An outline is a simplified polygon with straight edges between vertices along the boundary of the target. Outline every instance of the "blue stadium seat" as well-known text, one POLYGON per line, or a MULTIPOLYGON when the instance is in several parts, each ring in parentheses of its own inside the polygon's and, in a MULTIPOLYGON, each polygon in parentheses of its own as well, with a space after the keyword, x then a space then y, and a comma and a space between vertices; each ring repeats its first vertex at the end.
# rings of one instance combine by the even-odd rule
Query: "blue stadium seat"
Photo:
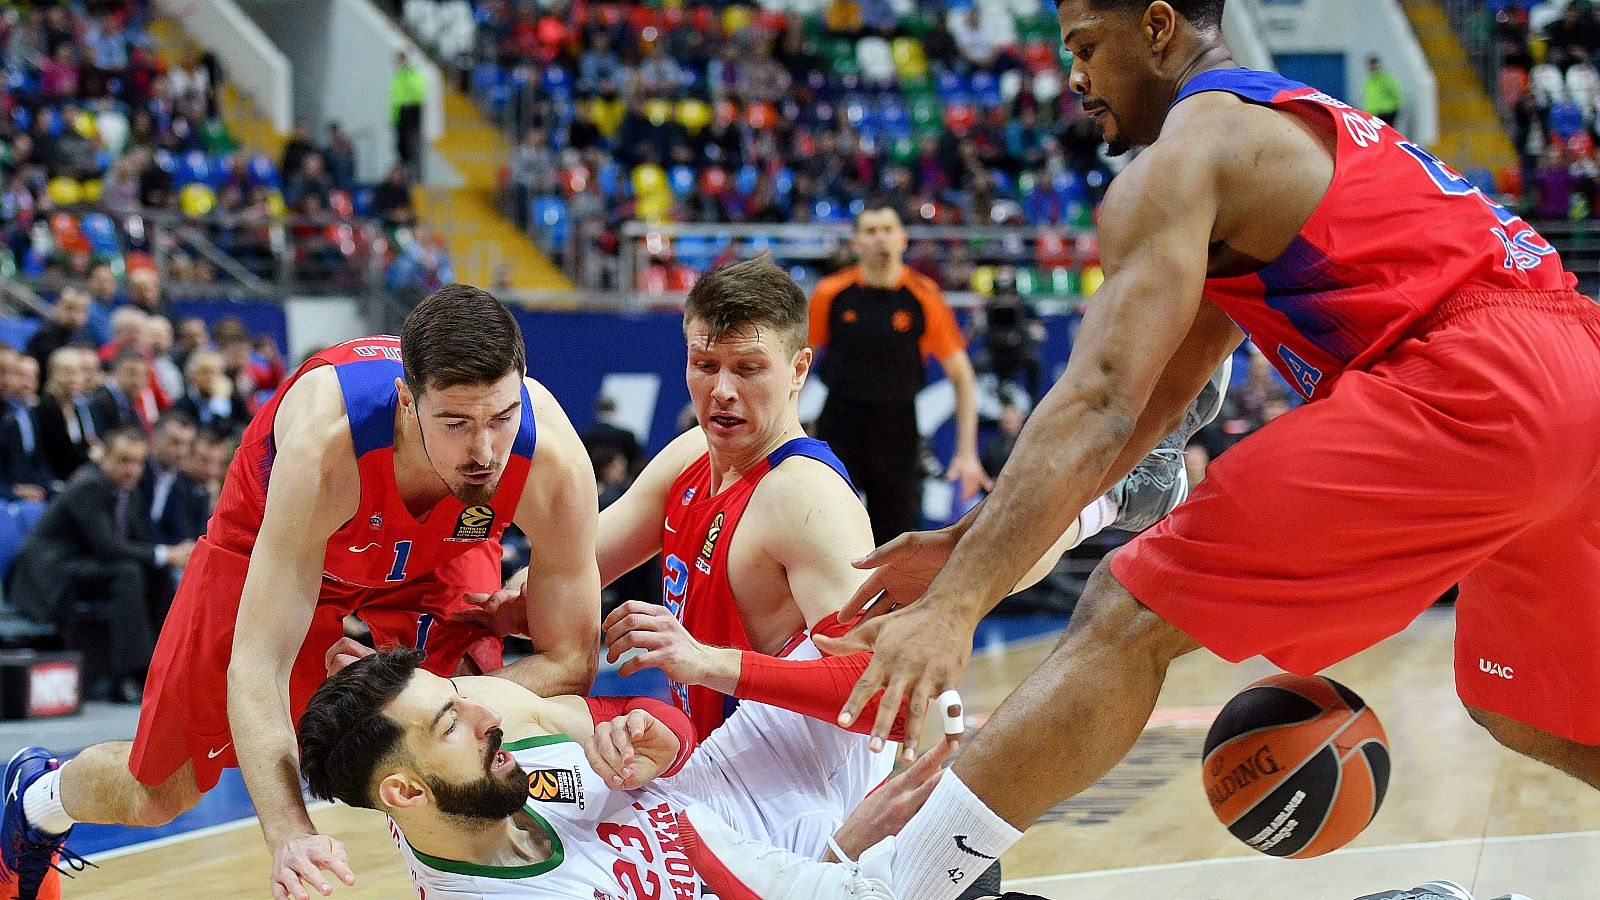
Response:
POLYGON ((534 199, 532 203, 532 219, 544 231, 546 238, 547 250, 564 248, 569 226, 568 211, 565 203, 561 198, 547 196, 534 199))
POLYGON ((352 197, 353 206, 357 215, 366 216, 370 214, 375 193, 375 189, 371 187, 361 187, 356 190, 352 197))
POLYGON ((786 167, 779 170, 774 177, 773 186, 775 195, 782 199, 786 200, 792 195, 794 188, 794 174, 792 170, 786 167))
POLYGON ((755 165, 746 164, 737 171, 735 182, 735 189, 737 193, 746 196, 753 194, 760 176, 760 171, 755 165))
POLYGON ((621 194, 622 176, 621 166, 614 162, 610 162, 600 168, 596 175, 596 179, 603 195, 609 199, 615 199, 621 194))
POLYGON ((10 501, 7 506, 9 513, 14 519, 18 527, 23 534, 30 530, 43 514, 46 508, 46 503, 42 501, 20 500, 10 501))
POLYGON ((673 195, 677 197, 685 197, 693 191, 696 179, 696 172, 690 165, 680 164, 672 167, 669 173, 669 186, 673 195))
POLYGON ((571 99, 573 87, 570 75, 561 66, 551 65, 544 70, 541 80, 541 86, 548 95, 565 99, 571 99))
POLYGON ((257 153, 251 157, 248 168, 251 175, 257 182, 270 188, 276 188, 281 187, 279 170, 273 160, 265 154, 257 153))
POLYGON ((973 98, 981 108, 990 108, 1000 106, 1003 102, 999 83, 994 74, 988 71, 977 71, 972 74, 970 81, 970 89, 973 98))
POLYGON ((15 318, 7 316, 0 318, 0 342, 19 350, 23 349, 34 334, 42 324, 41 320, 33 318, 15 318))
POLYGON ((23 541, 24 532, 8 508, 0 516, 0 583, 5 580, 23 541))
POLYGON ((95 254, 101 256, 109 256, 120 252, 116 227, 108 215, 97 211, 84 216, 81 221, 81 228, 95 254))

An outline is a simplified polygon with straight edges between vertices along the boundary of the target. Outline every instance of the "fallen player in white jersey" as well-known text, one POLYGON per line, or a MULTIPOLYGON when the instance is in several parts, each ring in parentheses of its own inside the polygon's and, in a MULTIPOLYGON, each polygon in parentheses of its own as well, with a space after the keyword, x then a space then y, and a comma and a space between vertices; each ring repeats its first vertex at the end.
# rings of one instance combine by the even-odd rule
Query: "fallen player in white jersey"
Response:
MULTIPOLYGON (((418 668, 422 652, 399 648, 352 661, 319 688, 299 723, 301 767, 315 796, 384 811, 419 892, 427 899, 503 897, 695 899, 702 884, 679 839, 677 815, 690 806, 709 811, 743 836, 818 860, 848 815, 884 778, 891 755, 866 752, 867 737, 778 708, 747 702, 697 750, 686 717, 668 705, 649 700, 597 700, 571 696, 542 698, 507 680, 489 677, 441 678, 418 668)), ((911 814, 907 796, 932 787, 940 761, 933 754, 857 814, 857 820, 911 814)), ((802 659, 817 653, 808 640, 795 653, 802 659)), ((841 833, 846 854, 862 850, 841 833)))

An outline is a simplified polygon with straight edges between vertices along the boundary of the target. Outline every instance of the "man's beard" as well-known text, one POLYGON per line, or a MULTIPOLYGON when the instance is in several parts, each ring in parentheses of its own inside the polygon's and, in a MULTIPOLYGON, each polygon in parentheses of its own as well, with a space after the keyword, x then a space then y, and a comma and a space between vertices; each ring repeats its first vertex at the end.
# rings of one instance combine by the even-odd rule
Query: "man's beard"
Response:
POLYGON ((520 765, 514 763, 512 769, 502 776, 487 771, 501 747, 502 735, 497 728, 490 736, 484 776, 464 784, 451 783, 433 775, 426 775, 425 779, 433 793, 439 811, 458 820, 469 820, 464 825, 484 825, 505 819, 520 811, 527 799, 527 775, 520 765))
POLYGON ((486 484, 481 485, 469 483, 464 483, 450 487, 451 494, 466 506, 490 505, 498 489, 501 478, 498 477, 486 484))

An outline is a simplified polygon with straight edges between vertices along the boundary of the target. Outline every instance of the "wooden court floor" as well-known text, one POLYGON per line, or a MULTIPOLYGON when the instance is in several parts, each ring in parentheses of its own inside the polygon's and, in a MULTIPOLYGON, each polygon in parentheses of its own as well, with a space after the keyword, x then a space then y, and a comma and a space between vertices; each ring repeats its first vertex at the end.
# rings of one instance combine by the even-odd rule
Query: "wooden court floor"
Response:
MULTIPOLYGON (((1454 694, 1451 678, 1452 615, 1435 609, 1402 634, 1327 672, 1359 692, 1380 715, 1390 739, 1394 768, 1387 800, 1371 826, 1349 848, 1314 861, 1279 861, 1255 854, 1231 837, 1211 816, 1199 780, 1199 750, 1213 714, 1237 690, 1274 670, 1260 660, 1232 667, 1200 651, 1175 664, 1151 724, 1129 757, 1095 787, 1051 812, 1003 859, 1008 888, 1063 900, 1182 898, 1186 900, 1341 900, 1438 878, 1456 879, 1485 900, 1515 891, 1535 900, 1593 900, 1600 897, 1600 793, 1505 750, 1470 722, 1454 694)), ((65 884, 64 897, 151 900, 174 897, 267 898, 267 855, 253 821, 210 833, 100 857, 100 867, 65 884)), ((339 898, 402 898, 416 896, 378 813, 332 806, 312 813, 320 828, 343 839, 360 880, 355 889, 336 888, 339 898)), ((1049 652, 1051 638, 976 654, 963 688, 971 714, 981 718, 1049 652)), ((1040 752, 1071 753, 1071 739, 1040 736, 1040 752)))

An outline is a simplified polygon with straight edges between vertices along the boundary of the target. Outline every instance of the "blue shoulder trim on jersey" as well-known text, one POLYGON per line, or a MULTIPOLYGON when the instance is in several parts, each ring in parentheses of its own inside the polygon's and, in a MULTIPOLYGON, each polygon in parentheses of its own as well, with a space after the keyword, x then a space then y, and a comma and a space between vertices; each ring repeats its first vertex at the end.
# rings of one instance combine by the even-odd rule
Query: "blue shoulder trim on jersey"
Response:
POLYGON ((844 465, 826 442, 808 437, 801 437, 787 442, 768 455, 768 460, 771 467, 775 467, 788 457, 801 456, 813 459, 826 464, 844 479, 852 491, 856 490, 844 465))
POLYGON ((386 359, 370 359, 334 365, 343 392, 356 458, 374 450, 394 446, 394 419, 397 401, 394 379, 402 375, 402 363, 386 359))
POLYGON ((1269 103, 1282 92, 1304 89, 1307 85, 1284 78, 1276 73, 1240 68, 1210 70, 1197 75, 1185 84, 1174 101, 1174 105, 1195 94, 1210 91, 1221 91, 1231 93, 1253 102, 1263 104, 1269 103))
POLYGON ((512 454, 530 459, 533 457, 537 438, 537 428, 530 396, 525 379, 522 384, 522 411, 518 434, 512 449, 512 454))

